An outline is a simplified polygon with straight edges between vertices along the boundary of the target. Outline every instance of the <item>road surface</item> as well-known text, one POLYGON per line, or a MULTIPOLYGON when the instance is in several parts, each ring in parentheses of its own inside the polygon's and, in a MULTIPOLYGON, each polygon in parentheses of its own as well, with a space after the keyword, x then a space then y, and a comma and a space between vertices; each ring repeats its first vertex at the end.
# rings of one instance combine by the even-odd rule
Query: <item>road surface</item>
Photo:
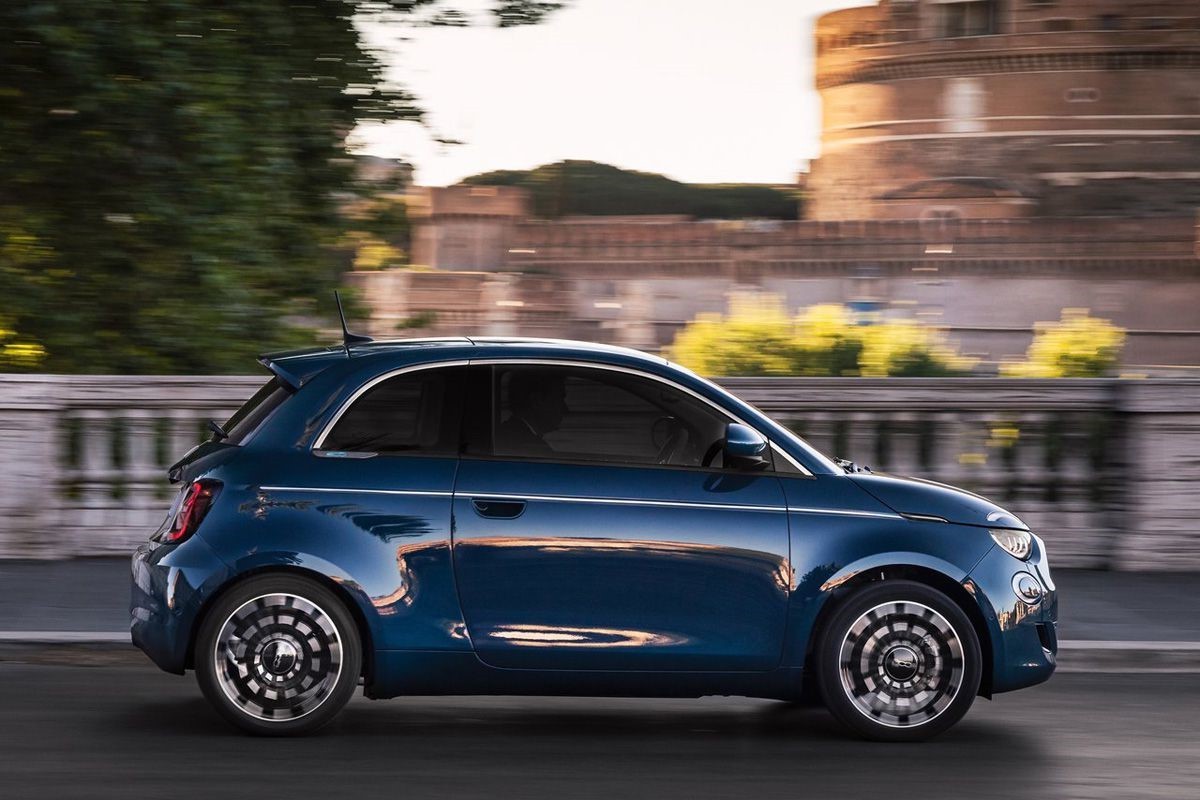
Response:
POLYGON ((0 663, 0 798, 311 798, 487 798, 493 800, 536 798, 862 798, 900 800, 907 798, 1073 798, 1200 798, 1200 674, 1129 675, 1067 674, 1039 687, 977 703, 964 721, 934 743, 902 746, 866 743, 844 736, 824 711, 745 699, 662 700, 527 698, 417 698, 375 702, 356 698, 338 721, 317 736, 301 739, 254 739, 232 730, 207 707, 192 679, 166 675, 148 666, 115 668, 57 667, 0 663))

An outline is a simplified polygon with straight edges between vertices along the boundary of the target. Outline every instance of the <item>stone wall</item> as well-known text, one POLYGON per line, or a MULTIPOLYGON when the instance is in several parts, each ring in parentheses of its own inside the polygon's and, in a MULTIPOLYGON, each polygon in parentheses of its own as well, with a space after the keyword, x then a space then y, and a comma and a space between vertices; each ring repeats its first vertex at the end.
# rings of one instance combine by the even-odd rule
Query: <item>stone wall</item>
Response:
MULTIPOLYGON (((1200 381, 843 379, 733 378, 721 383, 804 435, 823 451, 901 474, 931 478, 979 491, 1021 515, 1048 542, 1055 565, 1116 569, 1200 570, 1200 503, 1194 489, 1200 479, 1200 381)), ((158 527, 176 490, 165 479, 166 468, 201 438, 205 418, 224 418, 267 377, 207 377, 29 376, 2 375, 0 383, 0 558, 51 558, 126 554, 158 527)))
POLYGON ((654 350, 669 344, 678 330, 699 313, 724 311, 730 292, 762 291, 782 295, 791 310, 819 303, 851 303, 886 315, 914 318, 944 327, 964 350, 989 362, 1023 355, 1036 323, 1056 320, 1063 308, 1085 308, 1130 330, 1124 363, 1135 373, 1163 365, 1200 365, 1200 275, 1194 217, 1150 219, 884 220, 786 223, 677 222, 648 225, 631 222, 524 222, 514 225, 504 267, 492 272, 406 271, 351 274, 372 305, 374 332, 395 337, 398 325, 433 311, 437 322, 403 335, 521 334, 587 339, 654 350))

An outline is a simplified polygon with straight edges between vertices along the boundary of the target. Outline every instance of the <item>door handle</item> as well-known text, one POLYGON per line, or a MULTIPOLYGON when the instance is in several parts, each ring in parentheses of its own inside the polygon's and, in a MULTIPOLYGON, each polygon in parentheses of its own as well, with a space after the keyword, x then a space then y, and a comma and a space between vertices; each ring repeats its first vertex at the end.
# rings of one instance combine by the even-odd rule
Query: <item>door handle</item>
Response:
POLYGON ((472 499, 472 505, 475 511, 482 517, 498 519, 512 519, 520 516, 525 509, 526 505, 525 501, 517 500, 499 500, 483 498, 472 499))

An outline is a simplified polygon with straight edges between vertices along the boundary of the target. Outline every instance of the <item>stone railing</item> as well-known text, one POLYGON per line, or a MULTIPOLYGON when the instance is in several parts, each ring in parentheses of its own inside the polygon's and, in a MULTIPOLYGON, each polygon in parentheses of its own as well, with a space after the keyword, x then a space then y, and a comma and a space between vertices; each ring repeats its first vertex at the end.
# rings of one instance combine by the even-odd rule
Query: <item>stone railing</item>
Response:
MULTIPOLYGON (((807 437, 818 449, 887 471, 942 481, 977 491, 1018 513, 1048 541, 1055 564, 1118 569, 1200 569, 1200 381, 1174 380, 1117 381, 1096 380, 730 378, 721 383, 807 437)), ((203 436, 204 420, 227 417, 266 377, 0 376, 0 557, 52 557, 127 553, 159 524, 175 490, 166 483, 165 469, 203 436)))
POLYGON ((268 377, 172 377, 0 375, 0 557, 51 557, 129 553, 159 525, 176 491, 166 482, 166 468, 204 437, 207 419, 226 420, 268 377))

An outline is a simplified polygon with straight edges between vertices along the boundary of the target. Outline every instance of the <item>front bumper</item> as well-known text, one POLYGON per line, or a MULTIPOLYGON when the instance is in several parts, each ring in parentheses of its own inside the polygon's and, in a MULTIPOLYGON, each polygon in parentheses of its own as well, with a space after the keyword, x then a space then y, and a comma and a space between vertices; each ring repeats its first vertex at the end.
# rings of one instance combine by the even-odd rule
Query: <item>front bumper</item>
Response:
POLYGON ((229 576, 229 569, 197 535, 178 545, 165 545, 149 541, 139 547, 132 556, 131 617, 130 628, 132 643, 145 652, 162 670, 182 675, 186 667, 188 651, 195 626, 204 603, 229 576))
POLYGON ((1027 562, 1016 559, 999 547, 995 547, 975 566, 963 585, 976 598, 990 634, 992 657, 991 693, 1000 693, 1038 684, 1048 679, 1056 669, 1058 605, 1057 590, 1051 578, 1043 542, 1035 537, 1035 550, 1027 562), (1034 606, 1018 597, 1013 587, 1014 575, 1024 571, 1033 576, 1045 591, 1041 601, 1034 606))

